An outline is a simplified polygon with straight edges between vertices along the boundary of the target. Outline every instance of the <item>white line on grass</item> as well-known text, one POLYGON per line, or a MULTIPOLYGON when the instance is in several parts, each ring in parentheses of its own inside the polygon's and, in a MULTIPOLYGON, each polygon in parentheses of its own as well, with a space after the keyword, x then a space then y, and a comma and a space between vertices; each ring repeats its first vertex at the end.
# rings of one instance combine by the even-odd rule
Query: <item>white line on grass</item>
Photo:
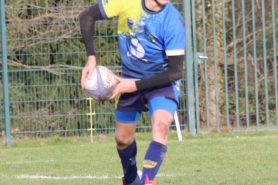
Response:
MULTIPOLYGON (((30 175, 24 174, 26 175, 21 175, 17 176, 17 178, 22 179, 46 179, 59 180, 76 179, 120 179, 123 177, 121 176, 110 176, 107 174, 108 175, 95 176, 97 175, 80 176, 54 176, 36 175, 30 175)), ((182 174, 159 174, 156 176, 161 177, 169 177, 182 176, 182 174)))
POLYGON ((5 165, 20 164, 26 164, 39 163, 43 163, 56 162, 56 160, 46 160, 44 161, 14 161, 0 162, 0 165, 5 165))
POLYGON ((87 176, 67 176, 69 177, 65 176, 64 177, 60 176, 52 176, 36 175, 20 175, 18 176, 17 177, 17 178, 24 179, 52 179, 57 180, 74 179, 101 179, 120 178, 122 178, 118 176, 110 177, 108 175, 96 176, 89 175, 87 176))

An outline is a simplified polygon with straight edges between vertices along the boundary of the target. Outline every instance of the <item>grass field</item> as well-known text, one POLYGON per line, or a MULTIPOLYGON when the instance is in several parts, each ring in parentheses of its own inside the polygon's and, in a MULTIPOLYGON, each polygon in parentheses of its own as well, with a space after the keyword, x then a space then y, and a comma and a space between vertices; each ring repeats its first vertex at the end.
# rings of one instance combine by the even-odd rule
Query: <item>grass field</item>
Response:
MULTIPOLYGON (((278 131, 269 131, 267 132, 233 133, 200 135, 196 137, 185 137, 183 141, 178 141, 175 133, 171 134, 166 157, 157 177, 158 185, 278 185, 278 131)), ((105 139, 95 139, 95 143, 90 143, 90 138, 59 138, 28 140, 26 139, 15 142, 12 147, 8 148, 4 146, 0 146, 0 185, 28 185, 26 184, 42 185, 119 185, 121 181, 122 173, 119 159, 116 152, 113 137, 112 135, 105 139)), ((138 164, 141 170, 143 157, 149 142, 150 134, 141 134, 136 136, 138 147, 138 164)))

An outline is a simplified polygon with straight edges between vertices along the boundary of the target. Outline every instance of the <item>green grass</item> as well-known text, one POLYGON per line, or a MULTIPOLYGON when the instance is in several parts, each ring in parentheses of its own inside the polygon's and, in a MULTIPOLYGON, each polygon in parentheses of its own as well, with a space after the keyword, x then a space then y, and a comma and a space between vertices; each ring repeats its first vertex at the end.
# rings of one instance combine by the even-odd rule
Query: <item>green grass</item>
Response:
MULTIPOLYGON (((198 135, 196 138, 185 136, 183 141, 178 141, 175 133, 171 134, 166 157, 157 177, 158 185, 278 185, 278 131, 266 132, 232 133, 218 134, 198 135)), ((29 184, 48 185, 66 185, 70 184, 77 185, 118 185, 121 180, 122 172, 119 159, 117 155, 112 135, 105 139, 101 139, 95 138, 95 143, 90 143, 90 138, 57 138, 29 140, 27 139, 17 141, 10 147, 0 146, 0 185, 25 185, 29 184)), ((138 148, 138 166, 141 170, 143 157, 149 143, 150 134, 141 134, 136 136, 138 148)))

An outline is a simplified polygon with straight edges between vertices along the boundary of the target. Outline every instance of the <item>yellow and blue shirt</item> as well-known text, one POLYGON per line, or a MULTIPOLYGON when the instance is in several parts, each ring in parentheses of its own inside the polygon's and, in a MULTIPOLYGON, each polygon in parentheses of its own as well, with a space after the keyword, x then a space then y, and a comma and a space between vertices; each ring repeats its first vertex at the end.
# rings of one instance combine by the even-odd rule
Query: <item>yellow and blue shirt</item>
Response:
POLYGON ((145 6, 144 0, 98 0, 99 7, 102 15, 105 18, 110 18, 118 16, 118 38, 119 50, 122 63, 122 77, 140 79, 153 76, 154 75, 160 73, 167 68, 168 64, 167 60, 168 56, 183 55, 185 48, 185 27, 183 18, 170 1, 160 11, 156 12, 149 11, 145 6))

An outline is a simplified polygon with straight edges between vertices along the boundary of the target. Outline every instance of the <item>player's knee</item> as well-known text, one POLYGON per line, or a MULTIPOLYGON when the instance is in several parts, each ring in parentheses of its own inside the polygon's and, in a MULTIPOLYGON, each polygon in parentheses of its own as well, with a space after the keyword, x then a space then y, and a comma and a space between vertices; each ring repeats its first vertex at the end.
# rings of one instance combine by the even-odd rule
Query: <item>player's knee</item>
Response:
POLYGON ((131 144, 133 140, 133 137, 129 137, 120 135, 115 135, 115 140, 118 148, 125 148, 131 144))
POLYGON ((156 135, 160 135, 162 137, 166 139, 168 137, 169 129, 169 124, 166 122, 168 121, 160 120, 154 123, 153 124, 153 131, 156 135))

